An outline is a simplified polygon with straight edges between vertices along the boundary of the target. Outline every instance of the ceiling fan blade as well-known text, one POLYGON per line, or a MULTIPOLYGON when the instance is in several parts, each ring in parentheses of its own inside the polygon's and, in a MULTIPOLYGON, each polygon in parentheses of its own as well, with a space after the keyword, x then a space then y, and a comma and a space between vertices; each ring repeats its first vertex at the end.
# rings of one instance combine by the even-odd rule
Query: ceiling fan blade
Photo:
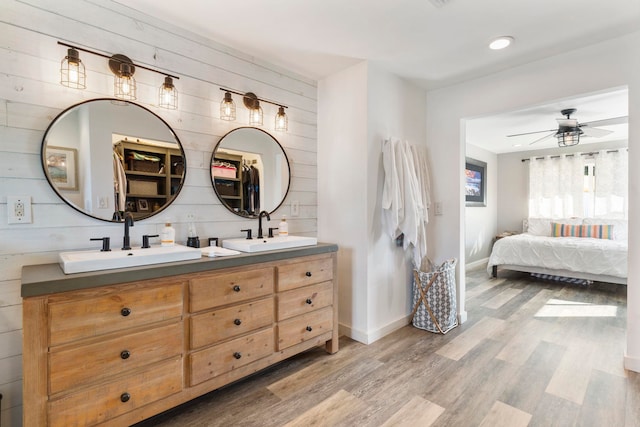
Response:
POLYGON ((581 130, 583 131, 584 136, 595 137, 597 138, 605 136, 610 134, 614 131, 586 126, 581 126, 581 130))
POLYGON ((555 129, 548 129, 550 130, 545 130, 529 132, 516 134, 507 135, 507 137, 512 137, 528 135, 540 133, 545 132, 554 132, 557 130, 555 129))
POLYGON ((594 121, 589 122, 581 123, 581 126, 598 127, 615 125, 628 123, 628 116, 617 117, 613 118, 594 121))
POLYGON ((543 137, 533 141, 534 142, 529 143, 529 145, 532 145, 538 143, 554 136, 556 131, 554 130, 553 129, 552 133, 547 135, 543 137))

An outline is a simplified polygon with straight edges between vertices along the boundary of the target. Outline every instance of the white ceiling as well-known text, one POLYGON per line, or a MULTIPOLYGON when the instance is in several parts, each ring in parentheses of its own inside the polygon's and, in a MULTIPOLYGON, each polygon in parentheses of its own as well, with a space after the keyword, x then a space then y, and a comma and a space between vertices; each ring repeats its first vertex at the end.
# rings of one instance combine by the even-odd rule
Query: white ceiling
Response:
MULTIPOLYGON (((640 0, 326 0, 114 0, 122 4, 313 79, 320 79, 363 60, 368 60, 427 89, 438 88, 486 75, 580 47, 640 30, 640 0), (490 40, 501 35, 512 35, 516 42, 506 50, 492 51, 487 46, 490 40)), ((522 126, 496 118, 491 119, 509 126, 502 134, 553 128, 565 103, 533 107, 528 118, 523 110, 503 117, 519 118, 522 126)), ((623 110, 612 99, 604 97, 600 106, 597 99, 569 105, 579 109, 575 117, 581 122, 610 117, 623 110)))

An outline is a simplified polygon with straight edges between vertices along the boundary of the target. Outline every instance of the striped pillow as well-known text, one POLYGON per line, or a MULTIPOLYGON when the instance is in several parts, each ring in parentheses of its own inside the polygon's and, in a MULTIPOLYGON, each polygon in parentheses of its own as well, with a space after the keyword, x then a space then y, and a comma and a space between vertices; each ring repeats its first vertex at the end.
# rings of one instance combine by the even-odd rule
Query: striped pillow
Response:
POLYGON ((582 225, 581 237, 588 237, 602 239, 613 239, 613 225, 605 225, 602 224, 598 225, 582 225))
POLYGON ((551 225, 551 237, 581 237, 582 225, 577 225, 567 224, 552 222, 551 225))
POLYGON ((551 222, 551 235, 554 237, 582 237, 604 239, 613 239, 613 225, 605 225, 601 224, 597 225, 578 225, 566 224, 551 222))

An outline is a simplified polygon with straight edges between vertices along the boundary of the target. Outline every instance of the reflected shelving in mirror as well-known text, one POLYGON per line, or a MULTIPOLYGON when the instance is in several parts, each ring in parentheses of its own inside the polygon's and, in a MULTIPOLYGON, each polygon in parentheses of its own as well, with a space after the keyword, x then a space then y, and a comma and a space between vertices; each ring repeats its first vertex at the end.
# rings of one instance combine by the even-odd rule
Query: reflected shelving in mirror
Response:
POLYGON ((290 183, 290 169, 288 159, 283 148, 275 138, 264 130, 251 127, 243 127, 232 130, 222 137, 214 150, 211 161, 211 177, 213 186, 219 199, 228 210, 239 216, 250 218, 255 218, 259 212, 264 211, 271 213, 277 209, 283 202, 288 192, 290 183))
POLYGON ((124 212, 131 212, 136 220, 147 218, 158 213, 170 205, 180 191, 184 182, 186 163, 183 147, 175 133, 167 123, 153 112, 135 103, 107 98, 86 101, 66 109, 53 120, 44 135, 41 152, 44 173, 53 190, 71 207, 93 218, 113 222, 121 222, 124 212))

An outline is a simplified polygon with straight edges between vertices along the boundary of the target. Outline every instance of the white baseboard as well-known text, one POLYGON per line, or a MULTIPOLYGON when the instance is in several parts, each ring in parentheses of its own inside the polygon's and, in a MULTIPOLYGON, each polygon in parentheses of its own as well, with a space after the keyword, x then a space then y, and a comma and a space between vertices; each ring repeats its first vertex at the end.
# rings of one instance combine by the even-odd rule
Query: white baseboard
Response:
POLYGON ((367 332, 355 329, 352 328, 343 324, 339 324, 339 334, 347 336, 354 340, 368 345, 393 332, 405 326, 411 322, 411 316, 405 316, 376 330, 367 332))
POLYGON ((640 358, 628 356, 625 351, 624 358, 624 368, 628 370, 640 373, 640 358))
POLYGON ((465 264, 465 271, 471 270, 482 266, 486 266, 488 262, 489 258, 487 257, 476 261, 465 264))
POLYGON ((468 317, 468 315, 466 311, 464 311, 459 313, 458 314, 458 323, 461 324, 465 323, 467 321, 468 317))

